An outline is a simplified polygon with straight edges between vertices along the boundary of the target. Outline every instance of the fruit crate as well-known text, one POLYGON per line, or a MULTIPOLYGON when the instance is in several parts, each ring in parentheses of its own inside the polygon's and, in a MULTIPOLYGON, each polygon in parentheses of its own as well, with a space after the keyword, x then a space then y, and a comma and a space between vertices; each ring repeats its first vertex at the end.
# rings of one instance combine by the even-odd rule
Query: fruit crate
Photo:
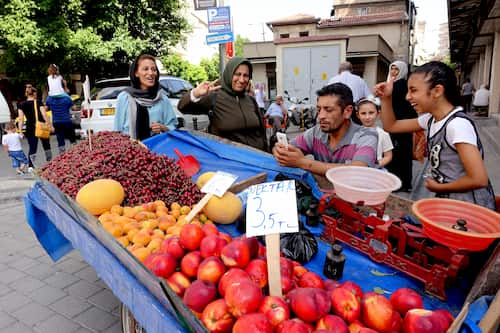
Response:
POLYGON ((111 235, 103 228, 99 220, 88 212, 70 197, 62 192, 54 185, 41 177, 35 174, 37 181, 36 185, 41 191, 50 205, 56 205, 76 222, 85 229, 99 241, 126 269, 132 273, 135 277, 164 307, 167 311, 171 313, 186 330, 186 332, 204 333, 208 332, 199 319, 193 315, 191 311, 179 297, 170 288, 163 279, 157 277, 149 270, 126 249, 111 235))

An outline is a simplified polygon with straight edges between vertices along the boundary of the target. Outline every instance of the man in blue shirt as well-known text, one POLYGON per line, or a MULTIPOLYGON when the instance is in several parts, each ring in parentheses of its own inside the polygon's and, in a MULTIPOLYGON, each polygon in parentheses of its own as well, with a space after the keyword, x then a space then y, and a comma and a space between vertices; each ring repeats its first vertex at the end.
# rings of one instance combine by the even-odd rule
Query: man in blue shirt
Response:
POLYGON ((273 125, 273 131, 272 135, 274 136, 281 128, 281 124, 287 112, 287 111, 283 102, 283 96, 278 95, 275 102, 272 103, 267 110, 264 116, 264 118, 268 119, 269 123, 273 125))
POLYGON ((58 148, 61 153, 65 151, 65 139, 67 138, 70 142, 72 144, 76 143, 76 138, 74 128, 71 120, 70 111, 73 105, 73 102, 67 93, 55 96, 49 96, 46 101, 46 105, 52 112, 52 121, 58 143, 58 148))

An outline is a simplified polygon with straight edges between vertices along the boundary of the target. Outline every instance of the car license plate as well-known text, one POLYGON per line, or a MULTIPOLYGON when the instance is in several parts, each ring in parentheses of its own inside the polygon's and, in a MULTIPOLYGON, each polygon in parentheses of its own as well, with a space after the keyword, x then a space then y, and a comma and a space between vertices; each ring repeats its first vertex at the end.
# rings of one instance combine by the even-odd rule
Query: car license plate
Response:
POLYGON ((115 108, 104 108, 102 109, 101 110, 101 116, 107 116, 114 115, 115 113, 115 108))

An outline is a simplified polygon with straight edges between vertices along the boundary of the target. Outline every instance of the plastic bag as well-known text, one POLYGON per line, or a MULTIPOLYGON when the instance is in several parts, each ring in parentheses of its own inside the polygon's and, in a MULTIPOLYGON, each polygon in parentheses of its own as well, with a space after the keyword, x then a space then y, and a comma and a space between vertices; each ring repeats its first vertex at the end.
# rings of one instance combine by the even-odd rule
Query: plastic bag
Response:
POLYGON ((318 244, 316 239, 310 231, 303 227, 301 227, 298 233, 294 233, 282 234, 280 237, 280 244, 281 250, 284 256, 290 259, 303 263, 310 261, 313 256, 318 252, 318 244))

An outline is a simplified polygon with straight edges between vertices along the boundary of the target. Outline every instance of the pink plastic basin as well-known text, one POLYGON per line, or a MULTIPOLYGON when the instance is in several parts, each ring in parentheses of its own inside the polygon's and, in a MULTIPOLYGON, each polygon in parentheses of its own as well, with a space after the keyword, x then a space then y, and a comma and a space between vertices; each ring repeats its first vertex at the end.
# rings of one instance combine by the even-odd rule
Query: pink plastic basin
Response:
POLYGON ((424 234, 433 240, 439 243, 455 249, 463 249, 471 251, 480 251, 486 249, 495 239, 500 238, 500 214, 492 210, 467 202, 449 199, 435 198, 417 200, 412 206, 413 212, 422 223, 424 234), (460 219, 466 220, 467 231, 456 230, 451 228, 460 219))
POLYGON ((364 205, 377 205, 385 202, 391 192, 401 187, 401 182, 398 177, 388 172, 372 168, 355 166, 343 166, 330 169, 326 172, 326 177, 333 185, 337 196, 346 201, 353 203, 363 202, 364 205))

